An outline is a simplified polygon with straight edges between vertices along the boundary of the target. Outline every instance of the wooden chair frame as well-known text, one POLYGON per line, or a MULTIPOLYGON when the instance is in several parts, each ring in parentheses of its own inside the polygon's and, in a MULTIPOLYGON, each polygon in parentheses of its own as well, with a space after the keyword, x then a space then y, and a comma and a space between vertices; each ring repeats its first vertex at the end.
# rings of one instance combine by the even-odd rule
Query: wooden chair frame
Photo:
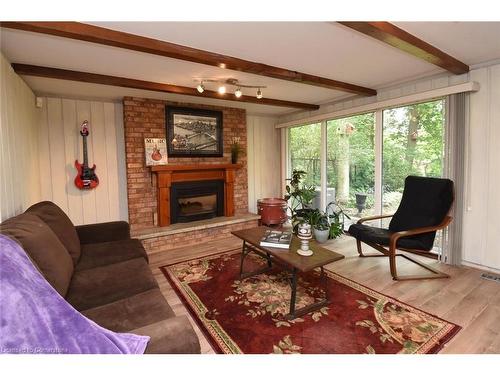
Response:
MULTIPOLYGON (((391 233, 390 239, 388 248, 379 244, 362 241, 356 238, 358 252, 360 257, 376 257, 389 256, 390 269, 393 280, 412 280, 425 279, 448 278, 448 274, 439 271, 426 264, 402 254, 396 253, 396 249, 435 259, 439 258, 437 254, 433 254, 423 250, 402 248, 397 246, 397 242, 400 238, 420 234, 437 231, 443 229, 449 225, 452 220, 452 216, 446 216, 442 222, 438 225, 391 233), (399 276, 397 272, 396 261, 396 256, 401 256, 410 261, 432 272, 433 274, 405 276, 399 276), (383 254, 363 254, 361 243, 362 242, 383 254)), ((357 224, 362 224, 363 222, 392 217, 392 215, 381 215, 368 217, 358 220, 357 224)))

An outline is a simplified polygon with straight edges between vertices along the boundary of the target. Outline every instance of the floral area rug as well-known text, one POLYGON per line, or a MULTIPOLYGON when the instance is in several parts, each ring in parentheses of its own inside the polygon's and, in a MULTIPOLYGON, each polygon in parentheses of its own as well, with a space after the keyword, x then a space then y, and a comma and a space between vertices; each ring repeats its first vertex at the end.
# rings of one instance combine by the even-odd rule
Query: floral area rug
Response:
MULTIPOLYGON (((277 264, 268 272, 239 281, 239 266, 241 250, 231 251, 161 267, 162 271, 197 322, 216 352, 223 353, 325 353, 435 353, 459 331, 460 327, 382 294, 327 270, 331 304, 297 319, 287 320, 291 290, 287 272, 277 264)), ((320 284, 319 271, 299 274, 296 308, 301 308, 325 296, 320 284)), ((253 254, 245 258, 245 271, 262 268, 265 264, 263 259, 253 254)))

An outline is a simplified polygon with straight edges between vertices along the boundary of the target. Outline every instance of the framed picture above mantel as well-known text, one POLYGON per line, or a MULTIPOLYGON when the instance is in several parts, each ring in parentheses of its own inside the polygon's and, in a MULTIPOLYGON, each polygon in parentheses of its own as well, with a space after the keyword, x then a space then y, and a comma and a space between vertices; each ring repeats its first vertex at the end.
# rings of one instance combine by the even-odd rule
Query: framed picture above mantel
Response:
POLYGON ((169 157, 223 157, 223 118, 222 111, 218 111, 185 107, 176 107, 166 105, 166 120, 167 148, 169 157))

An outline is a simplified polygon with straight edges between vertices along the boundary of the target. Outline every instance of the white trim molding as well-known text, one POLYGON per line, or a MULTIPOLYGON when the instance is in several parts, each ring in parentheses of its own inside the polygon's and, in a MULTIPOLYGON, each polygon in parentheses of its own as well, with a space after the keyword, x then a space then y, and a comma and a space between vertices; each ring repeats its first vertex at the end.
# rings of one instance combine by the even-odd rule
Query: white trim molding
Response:
POLYGON ((490 267, 486 266, 476 263, 462 260, 461 264, 464 266, 489 272, 498 274, 500 273, 500 269, 498 268, 490 267))
POLYGON ((454 94, 465 92, 474 92, 479 91, 480 87, 479 83, 473 81, 455 85, 426 91, 391 99, 379 101, 372 103, 337 111, 330 112, 282 123, 277 124, 275 128, 285 128, 303 125, 313 123, 318 123, 323 121, 352 116, 384 109, 427 101, 438 98, 454 94))

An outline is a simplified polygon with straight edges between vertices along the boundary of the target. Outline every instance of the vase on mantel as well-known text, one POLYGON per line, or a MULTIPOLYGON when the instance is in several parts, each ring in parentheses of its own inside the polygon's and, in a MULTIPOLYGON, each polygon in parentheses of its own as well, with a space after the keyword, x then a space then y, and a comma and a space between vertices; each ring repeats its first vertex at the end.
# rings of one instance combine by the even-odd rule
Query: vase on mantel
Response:
POLYGON ((237 164, 238 160, 238 153, 236 152, 231 152, 231 163, 233 164, 237 164))
POLYGON ((233 137, 231 145, 231 163, 233 164, 237 164, 239 155, 244 154, 244 150, 240 143, 239 144, 240 138, 238 137, 233 137))

